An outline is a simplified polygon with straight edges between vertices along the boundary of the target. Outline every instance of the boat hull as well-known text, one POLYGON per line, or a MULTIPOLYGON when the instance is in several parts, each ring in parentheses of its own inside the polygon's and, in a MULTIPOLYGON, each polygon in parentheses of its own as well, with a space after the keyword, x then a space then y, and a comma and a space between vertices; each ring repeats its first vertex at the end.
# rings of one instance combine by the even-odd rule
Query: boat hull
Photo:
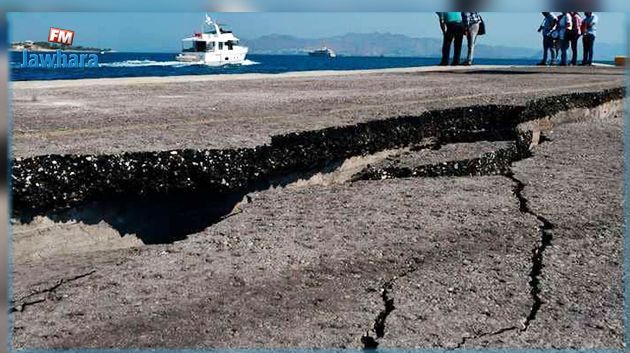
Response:
POLYGON ((318 57, 333 58, 337 56, 335 54, 327 53, 322 53, 316 52, 318 53, 312 52, 308 53, 308 55, 312 57, 318 57))
POLYGON ((216 66, 220 65, 235 64, 242 64, 246 59, 248 49, 244 47, 236 47, 232 50, 227 51, 203 52, 182 52, 176 56, 176 60, 181 62, 196 63, 216 66))

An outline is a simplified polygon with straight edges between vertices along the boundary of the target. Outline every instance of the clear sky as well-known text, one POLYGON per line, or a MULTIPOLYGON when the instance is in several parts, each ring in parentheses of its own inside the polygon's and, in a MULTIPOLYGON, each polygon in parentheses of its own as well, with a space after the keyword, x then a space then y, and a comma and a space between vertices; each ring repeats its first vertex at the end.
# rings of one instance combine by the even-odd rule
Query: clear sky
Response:
MULTIPOLYGON (((93 46, 121 51, 140 51, 174 52, 180 49, 180 39, 199 29, 203 19, 203 13, 97 13, 60 12, 56 13, 9 13, 11 41, 31 40, 46 41, 49 27, 58 27, 75 31, 75 45, 93 46)), ((435 14, 402 12, 384 13, 329 13, 304 12, 294 13, 280 12, 236 13, 211 13, 220 23, 227 23, 241 39, 255 38, 270 34, 285 34, 308 38, 315 38, 346 34, 350 32, 359 33, 386 32, 418 37, 430 37, 437 38, 441 35, 435 14)), ((488 35, 480 39, 483 44, 539 48, 541 35, 536 31, 542 19, 541 13, 482 13, 487 25, 488 35)), ((614 44, 625 43, 625 15, 621 13, 598 13, 600 20, 597 39, 601 42, 614 44)))

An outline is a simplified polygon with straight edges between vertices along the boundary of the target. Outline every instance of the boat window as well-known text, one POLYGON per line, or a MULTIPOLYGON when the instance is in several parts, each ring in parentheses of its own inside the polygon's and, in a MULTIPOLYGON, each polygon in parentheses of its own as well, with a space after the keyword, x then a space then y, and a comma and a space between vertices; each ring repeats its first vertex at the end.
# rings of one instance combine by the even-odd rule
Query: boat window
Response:
POLYGON ((223 42, 219 42, 218 47, 219 50, 223 50, 223 42))
POLYGON ((185 52, 194 52, 195 50, 194 45, 193 47, 193 42, 189 41, 183 41, 182 44, 182 51, 185 52))
POLYGON ((235 45, 233 41, 227 41, 226 43, 228 50, 233 50, 234 45, 235 45))
POLYGON ((213 26, 209 26, 206 24, 204 24, 204 33, 209 34, 216 34, 216 28, 213 26))
POLYGON ((207 46, 205 41, 194 41, 195 51, 200 52, 204 52, 207 50, 207 46))

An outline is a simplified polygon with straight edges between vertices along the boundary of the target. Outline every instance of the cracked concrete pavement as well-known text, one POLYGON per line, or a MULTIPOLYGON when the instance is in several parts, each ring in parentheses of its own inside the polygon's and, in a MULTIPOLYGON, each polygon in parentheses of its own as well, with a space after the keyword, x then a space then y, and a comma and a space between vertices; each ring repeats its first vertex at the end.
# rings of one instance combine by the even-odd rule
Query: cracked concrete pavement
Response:
MULTIPOLYGON (((512 184, 503 176, 465 180, 414 179, 370 182, 292 190, 273 190, 252 196, 252 203, 244 205, 242 212, 182 242, 162 247, 142 247, 135 250, 96 253, 21 265, 15 275, 17 288, 27 288, 45 278, 53 278, 72 269, 88 265, 98 269, 94 275, 59 288, 56 293, 62 300, 49 300, 16 314, 16 340, 24 339, 29 345, 53 347, 73 346, 102 347, 160 346, 267 347, 361 347, 360 337, 369 329, 382 306, 380 289, 384 281, 405 271, 414 257, 423 262, 421 273, 431 279, 419 284, 429 311, 436 310, 432 327, 444 336, 459 341, 464 307, 474 307, 480 296, 489 296, 490 310, 497 316, 518 319, 529 307, 528 280, 530 250, 538 240, 536 235, 521 229, 535 229, 535 221, 519 214, 518 207, 511 193, 512 184), (500 287, 479 288, 477 295, 470 296, 463 292, 454 298, 447 290, 459 283, 458 272, 473 281, 501 283, 500 287), (52 324, 69 332, 45 329, 58 337, 43 337, 33 334, 52 324), (471 274, 461 265, 467 261, 479 269, 471 274), (503 232, 520 235, 502 243, 503 232), (503 189, 501 200, 497 200, 495 189, 503 189), (41 265, 48 269, 44 273, 34 274, 41 265), (236 337, 224 333, 238 330, 236 337), (444 304, 440 311, 436 301, 444 304), (479 229, 489 230, 479 235, 479 229)), ((385 339, 395 341, 392 324, 404 309, 397 303, 397 309, 388 320, 385 339)))
MULTIPOLYGON (((38 257, 28 253, 36 240, 71 237, 81 244, 80 238, 101 233, 105 244, 115 243, 116 237, 105 223, 80 226, 91 231, 77 234, 78 225, 53 223, 15 225, 20 234, 13 236, 20 254, 14 263, 13 342, 16 347, 68 348, 73 347, 229 347, 233 348, 442 347, 621 348, 623 340, 622 253, 623 118, 619 101, 604 108, 575 113, 576 118, 560 116, 557 124, 544 124, 544 137, 529 157, 512 163, 506 175, 343 181, 329 183, 305 182, 293 186, 249 193, 228 218, 173 244, 142 246, 124 236, 125 247, 78 247, 75 253, 62 250, 41 251, 38 257)), ((413 166, 469 159, 511 145, 507 142, 483 141, 471 144, 447 144, 437 151, 424 149, 383 154, 370 167, 389 165, 413 166)), ((102 150, 98 143, 76 144, 72 138, 43 149, 16 135, 15 146, 24 154, 84 148, 102 150)), ((567 70, 556 74, 535 74, 545 88, 565 85, 570 92, 579 75, 567 70)), ((363 79, 333 78, 334 84, 363 86, 363 79)), ((525 100, 530 96, 507 95, 486 98, 504 104, 504 99, 525 100)), ((602 88, 619 83, 603 69, 602 88)), ((501 81, 501 73, 486 73, 472 79, 484 81, 488 75, 501 81)), ((409 77, 402 87, 416 83, 409 77)), ((289 82, 287 87, 310 82, 289 82)), ((447 100, 428 105, 452 104, 447 100)), ((408 87, 411 96, 419 93, 408 87)))

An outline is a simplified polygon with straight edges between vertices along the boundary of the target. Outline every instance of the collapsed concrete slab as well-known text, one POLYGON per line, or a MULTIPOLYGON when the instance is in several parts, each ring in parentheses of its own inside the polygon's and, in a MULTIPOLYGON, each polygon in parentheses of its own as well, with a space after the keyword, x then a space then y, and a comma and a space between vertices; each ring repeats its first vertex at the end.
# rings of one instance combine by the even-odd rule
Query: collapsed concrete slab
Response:
POLYGON ((184 191, 227 192, 241 190, 248 191, 267 186, 274 180, 292 173, 322 169, 328 164, 357 155, 374 153, 381 150, 406 146, 430 138, 446 143, 487 139, 505 139, 516 136, 516 124, 542 118, 563 110, 582 107, 593 107, 622 97, 624 89, 620 88, 593 93, 582 93, 546 98, 530 102, 525 106, 478 106, 429 112, 417 117, 400 117, 348 126, 276 136, 269 145, 235 150, 190 150, 155 152, 133 152, 114 155, 50 155, 15 159, 13 165, 12 188, 15 211, 30 210, 38 211, 70 206, 84 200, 114 193, 127 194, 175 193, 184 191))

